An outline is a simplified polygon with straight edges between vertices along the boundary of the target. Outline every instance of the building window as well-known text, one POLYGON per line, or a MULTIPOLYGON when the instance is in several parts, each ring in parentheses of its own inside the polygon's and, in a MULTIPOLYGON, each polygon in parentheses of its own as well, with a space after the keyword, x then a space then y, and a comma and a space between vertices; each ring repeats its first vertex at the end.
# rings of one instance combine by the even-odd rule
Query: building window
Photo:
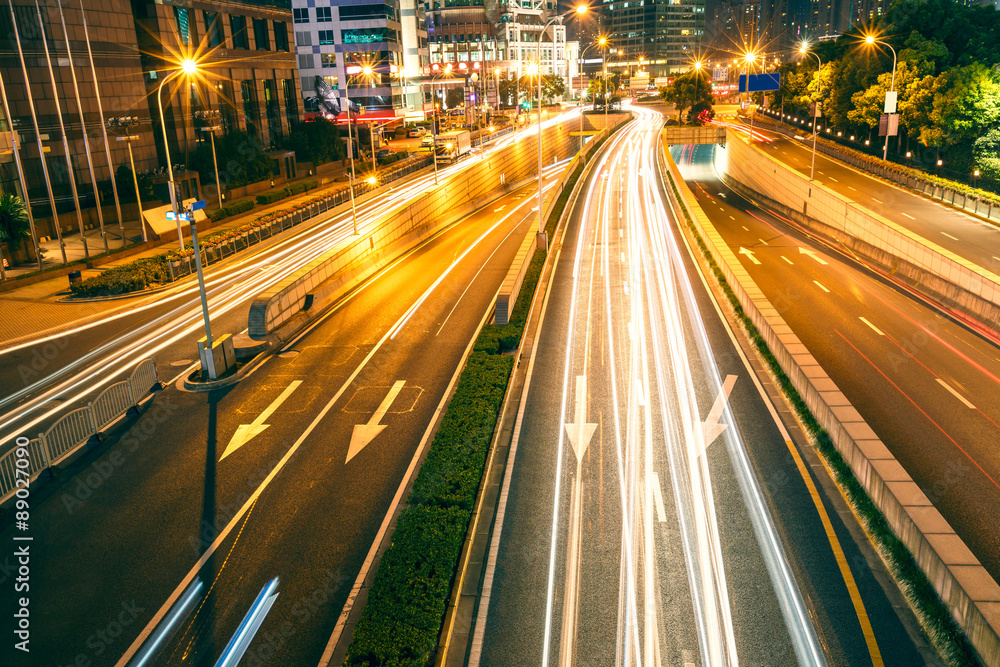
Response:
POLYGON ((281 21, 274 21, 273 26, 275 50, 281 52, 289 52, 289 47, 286 23, 281 21))
POLYGON ((268 27, 266 19, 257 18, 253 18, 253 25, 255 45, 256 50, 270 51, 270 43, 268 27))
POLYGON ((321 58, 322 68, 332 68, 336 67, 336 54, 332 53, 322 53, 321 58))
POLYGON ((298 66, 300 70, 306 70, 314 68, 314 54, 298 54, 298 66))
POLYGON ((299 24, 305 24, 310 22, 309 14, 309 10, 306 6, 306 8, 293 8, 294 23, 299 24))
POLYGON ((282 79, 282 90, 284 98, 286 118, 290 129, 298 122, 298 108, 297 104, 298 96, 296 93, 293 79, 282 79))
POLYGON ((233 46, 234 49, 242 49, 249 50, 249 40, 247 30, 246 17, 238 15, 231 15, 230 18, 233 46))
POLYGON ((335 43, 334 38, 334 30, 318 30, 319 45, 331 45, 335 43))
POLYGON ((270 142, 273 144, 283 136, 283 129, 281 123, 279 99, 278 101, 276 81, 272 79, 264 79, 262 81, 267 122, 270 142))
POLYGON ((393 6, 386 4, 367 4, 365 5, 341 6, 339 10, 339 17, 341 21, 348 20, 361 20, 377 18, 386 18, 390 20, 396 20, 396 12, 393 6))
POLYGON ((185 8, 174 7, 175 18, 176 20, 179 40, 184 46, 189 45, 190 33, 189 10, 185 8))
POLYGON ((216 89, 219 100, 219 104, 221 115, 221 123, 223 132, 228 133, 238 129, 238 125, 234 97, 232 81, 230 80, 216 82, 216 89))
POLYGON ((336 90, 339 89, 339 80, 337 75, 327 75, 322 77, 325 82, 332 88, 336 90))
POLYGON ((206 34, 210 48, 220 47, 223 41, 222 30, 222 25, 218 13, 214 12, 204 11, 203 16, 207 32, 206 34))
POLYGON ((332 12, 330 7, 316 7, 317 22, 332 22, 332 12))
POLYGON ((387 42, 390 31, 386 28, 368 28, 366 29, 347 29, 341 31, 342 41, 343 44, 357 44, 387 42))
POLYGON ((307 32, 301 32, 297 31, 295 34, 296 40, 296 46, 309 46, 312 44, 311 39, 311 33, 307 32))
POLYGON ((260 121, 255 82, 254 80, 243 80, 241 83, 241 93, 243 108, 246 124, 246 129, 249 134, 259 137, 260 131, 260 121))

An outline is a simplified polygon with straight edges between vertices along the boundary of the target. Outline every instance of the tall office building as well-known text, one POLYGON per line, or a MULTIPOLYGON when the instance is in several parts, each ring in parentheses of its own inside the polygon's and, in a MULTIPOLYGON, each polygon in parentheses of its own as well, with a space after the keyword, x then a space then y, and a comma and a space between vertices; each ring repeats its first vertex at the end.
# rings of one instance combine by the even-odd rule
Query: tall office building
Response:
POLYGON ((634 73, 641 70, 648 73, 651 81, 667 77, 674 73, 689 69, 693 61, 701 56, 705 47, 705 0, 646 0, 638 2, 627 0, 603 0, 602 10, 605 29, 610 38, 612 48, 621 50, 609 63, 609 68, 634 73))
POLYGON ((296 51, 302 92, 307 101, 307 111, 330 111, 332 90, 332 112, 346 110, 343 99, 348 96, 352 107, 364 108, 361 120, 391 120, 404 117, 422 119, 429 110, 429 97, 408 80, 422 75, 424 67, 429 63, 424 8, 418 0, 392 0, 375 4, 364 4, 355 0, 292 0, 296 51), (363 74, 366 67, 372 67, 372 76, 363 74))

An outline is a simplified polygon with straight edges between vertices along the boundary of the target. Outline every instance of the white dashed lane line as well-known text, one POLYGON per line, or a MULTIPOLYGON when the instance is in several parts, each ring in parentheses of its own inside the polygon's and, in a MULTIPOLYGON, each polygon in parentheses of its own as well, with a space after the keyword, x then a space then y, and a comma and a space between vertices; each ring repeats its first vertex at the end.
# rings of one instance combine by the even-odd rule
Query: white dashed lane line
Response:
POLYGON ((901 214, 902 215, 909 219, 913 220, 917 219, 915 217, 910 215, 903 212, 900 212, 901 214))
POLYGON ((955 241, 959 241, 959 238, 952 235, 946 232, 941 231, 941 234, 955 241))
POLYGON ((823 285, 817 281, 812 281, 820 288, 825 292, 828 293, 831 291, 823 285))
POLYGON ((869 321, 863 316, 858 318, 865 324, 877 333, 878 335, 883 336, 885 335, 881 330, 869 321))
POLYGON ((975 406, 957 391, 948 384, 941 379, 936 377, 936 381, 970 409, 976 409, 975 406))

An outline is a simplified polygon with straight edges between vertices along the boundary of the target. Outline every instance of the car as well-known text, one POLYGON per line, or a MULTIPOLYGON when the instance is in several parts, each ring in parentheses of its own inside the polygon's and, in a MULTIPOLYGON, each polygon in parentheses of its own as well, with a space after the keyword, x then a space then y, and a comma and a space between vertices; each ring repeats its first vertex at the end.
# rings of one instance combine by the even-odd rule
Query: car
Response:
POLYGON ((423 137, 426 133, 426 129, 420 126, 411 128, 406 135, 410 138, 423 137))
POLYGON ((421 147, 429 147, 433 146, 434 142, 433 136, 429 134, 425 134, 422 139, 421 143, 421 147))
POLYGON ((395 154, 396 151, 387 148, 379 149, 376 154, 376 158, 382 158, 389 157, 395 154))

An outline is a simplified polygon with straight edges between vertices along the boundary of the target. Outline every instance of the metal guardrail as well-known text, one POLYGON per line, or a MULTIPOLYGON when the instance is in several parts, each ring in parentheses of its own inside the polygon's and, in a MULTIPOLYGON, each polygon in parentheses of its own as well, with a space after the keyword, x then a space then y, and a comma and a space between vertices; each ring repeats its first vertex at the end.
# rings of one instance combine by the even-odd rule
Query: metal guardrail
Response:
MULTIPOLYGON (((835 147, 817 142, 817 151, 899 185, 994 221, 1000 222, 1000 205, 987 200, 981 200, 973 196, 963 194, 953 189, 911 175, 895 168, 893 164, 884 165, 870 162, 844 152, 835 147)), ((787 135, 797 133, 795 126, 788 126, 766 117, 762 119, 758 116, 755 122, 777 132, 787 135)))
MULTIPOLYGON (((147 394, 159 381, 154 358, 150 357, 140 363, 126 380, 113 384, 107 388, 93 401, 64 415, 36 438, 28 440, 27 444, 18 444, 0 456, 0 503, 5 502, 16 493, 18 478, 33 480, 46 470, 72 454, 133 407, 137 407, 139 399, 147 394), (19 451, 27 450, 27 457, 19 451)), ((27 440, 19 437, 18 442, 27 440)))

